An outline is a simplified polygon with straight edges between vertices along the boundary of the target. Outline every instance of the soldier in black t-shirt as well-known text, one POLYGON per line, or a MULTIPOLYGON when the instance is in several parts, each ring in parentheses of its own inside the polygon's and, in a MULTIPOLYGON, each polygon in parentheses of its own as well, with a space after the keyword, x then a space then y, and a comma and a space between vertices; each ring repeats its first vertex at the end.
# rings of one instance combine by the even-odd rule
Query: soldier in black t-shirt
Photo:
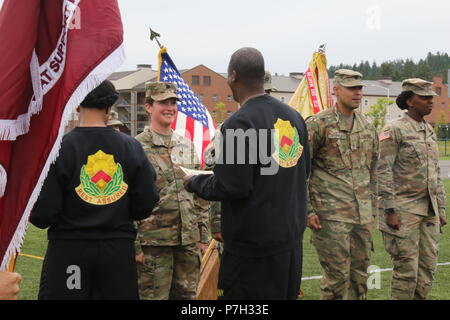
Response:
POLYGON ((219 273, 218 296, 222 299, 296 299, 300 285, 302 250, 301 244, 306 223, 307 178, 310 172, 310 161, 306 125, 299 113, 287 105, 264 93, 264 59, 258 50, 251 48, 242 48, 235 52, 231 58, 228 70, 228 82, 235 100, 241 104, 240 108, 222 124, 219 158, 215 166, 213 175, 186 176, 184 180, 185 188, 207 200, 221 201, 221 231, 224 244, 224 249, 219 273))
POLYGON ((39 299, 138 299, 137 272, 135 260, 134 240, 137 235, 132 221, 148 218, 159 198, 155 185, 155 171, 148 161, 140 145, 135 139, 106 126, 109 110, 118 97, 112 82, 105 81, 82 100, 79 108, 80 116, 80 125, 64 136, 58 158, 51 167, 33 211, 30 220, 36 227, 48 229, 48 247, 42 271, 39 295, 39 299))

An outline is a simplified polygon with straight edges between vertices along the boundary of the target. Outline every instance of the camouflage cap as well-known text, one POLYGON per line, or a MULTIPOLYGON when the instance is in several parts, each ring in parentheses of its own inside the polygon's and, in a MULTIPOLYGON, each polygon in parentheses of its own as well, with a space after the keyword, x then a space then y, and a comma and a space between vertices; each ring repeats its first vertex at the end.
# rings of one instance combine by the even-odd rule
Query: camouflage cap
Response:
POLYGON ((110 111, 108 121, 107 126, 111 126, 118 125, 123 126, 123 124, 122 122, 118 120, 118 113, 115 111, 110 111))
POLYGON ((402 85, 402 92, 408 91, 412 91, 414 93, 421 96, 437 96, 437 95, 432 89, 432 82, 426 81, 419 78, 413 78, 411 79, 407 79, 403 80, 402 85))
POLYGON ((272 83, 272 77, 270 71, 266 70, 265 69, 264 84, 264 90, 273 90, 272 83))
POLYGON ((150 97, 155 101, 162 101, 170 98, 174 98, 178 100, 180 100, 176 93, 177 91, 177 87, 175 83, 167 82, 147 82, 145 86, 146 88, 146 97, 150 97))
POLYGON ((334 76, 334 83, 346 87, 351 87, 364 86, 362 79, 363 75, 360 73, 352 70, 346 69, 340 69, 335 71, 334 76))

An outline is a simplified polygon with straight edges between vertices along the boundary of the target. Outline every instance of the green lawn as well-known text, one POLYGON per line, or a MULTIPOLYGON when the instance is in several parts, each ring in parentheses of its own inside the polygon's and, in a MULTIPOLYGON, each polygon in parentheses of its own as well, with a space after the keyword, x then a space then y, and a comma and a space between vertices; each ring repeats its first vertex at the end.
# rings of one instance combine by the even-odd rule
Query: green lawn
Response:
MULTIPOLYGON (((23 279, 21 285, 20 299, 36 299, 39 286, 39 280, 42 263, 42 260, 32 258, 24 256, 19 256, 16 267, 16 271, 22 274, 23 279)), ((23 248, 21 253, 40 257, 44 257, 47 242, 45 232, 30 225, 23 248)), ((439 266, 437 270, 436 281, 429 297, 431 299, 450 300, 450 265, 446 266, 439 266)), ((315 250, 310 243, 310 233, 308 229, 304 239, 304 250, 303 277, 320 276, 322 272, 315 250)), ((383 246, 380 232, 374 231, 374 244, 375 250, 372 257, 372 264, 377 266, 383 269, 392 267, 390 258, 385 251, 383 246)), ((368 298, 373 300, 378 299, 388 299, 389 293, 391 271, 380 273, 381 279, 381 288, 377 289, 369 290, 368 298)), ((439 262, 450 262, 450 235, 449 226, 444 228, 445 232, 441 236, 440 251, 439 262)), ((320 293, 320 280, 306 280, 302 282, 302 288, 306 294, 305 299, 319 299, 320 293)), ((450 193, 450 180, 444 180, 447 193, 450 193)), ((450 219, 450 208, 447 206, 447 215, 450 219)), ((450 195, 448 197, 450 201, 450 195)))
MULTIPOLYGON (((436 276, 436 281, 428 299, 450 300, 450 265, 447 266, 438 266, 436 276)), ((310 243, 310 231, 305 232, 304 249, 303 277, 309 277, 318 275, 322 275, 322 270, 318 260, 316 252, 314 248, 310 243)), ((371 264, 377 266, 381 269, 393 268, 391 262, 389 255, 385 252, 380 231, 375 231, 373 240, 375 249, 372 255, 372 259, 371 264)), ((392 271, 380 272, 381 282, 380 289, 373 289, 368 291, 368 299, 373 300, 381 300, 388 299, 389 295, 390 283, 392 271)), ((305 293, 305 299, 312 300, 320 299, 320 280, 304 280, 302 283, 302 288, 305 293)), ((444 228, 445 232, 441 238, 440 247, 439 262, 450 262, 450 232, 444 228)), ((446 185, 450 191, 450 180, 446 185)), ((450 213, 449 208, 446 213, 450 213)))
MULTIPOLYGON (((435 283, 433 288, 429 295, 429 299, 450 300, 450 265, 438 266, 437 270, 435 283)), ((317 256, 316 251, 310 242, 311 232, 307 229, 304 240, 304 252, 303 277, 309 277, 323 274, 317 256)), ((392 268, 390 257, 384 249, 381 233, 375 230, 373 239, 374 245, 374 251, 372 254, 372 259, 371 264, 377 266, 381 269, 392 268)), ((381 280, 381 284, 380 289, 373 289, 368 291, 368 299, 375 300, 389 299, 390 281, 392 275, 392 271, 380 272, 381 280)), ((449 225, 444 228, 444 232, 441 236, 439 256, 439 263, 450 262, 450 234, 449 225)), ((306 295, 304 299, 319 299, 320 295, 320 280, 307 280, 302 282, 302 288, 306 295)), ((448 202, 446 210, 448 218, 450 215, 450 180, 445 180, 444 182, 447 194, 448 202)), ((450 149, 450 142, 448 146, 450 149)))

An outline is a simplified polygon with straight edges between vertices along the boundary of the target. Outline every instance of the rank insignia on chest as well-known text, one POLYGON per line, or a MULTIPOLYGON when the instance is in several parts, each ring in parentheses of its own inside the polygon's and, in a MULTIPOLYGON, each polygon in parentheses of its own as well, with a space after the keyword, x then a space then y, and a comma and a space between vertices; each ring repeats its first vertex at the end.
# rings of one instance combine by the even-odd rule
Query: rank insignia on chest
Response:
POLYGON ((80 185, 75 190, 78 195, 83 201, 96 205, 106 205, 117 201, 124 196, 129 186, 123 181, 123 172, 120 163, 115 163, 113 155, 109 155, 100 150, 93 155, 88 156, 87 164, 81 168, 80 177, 80 185))
POLYGON ((278 119, 274 125, 275 133, 275 138, 276 150, 273 155, 276 162, 281 166, 285 168, 289 168, 295 166, 300 158, 303 151, 303 147, 300 142, 300 138, 297 129, 291 125, 290 121, 278 119))
POLYGON ((391 137, 390 133, 386 131, 387 132, 383 132, 379 134, 379 140, 380 142, 387 139, 391 138, 391 137))

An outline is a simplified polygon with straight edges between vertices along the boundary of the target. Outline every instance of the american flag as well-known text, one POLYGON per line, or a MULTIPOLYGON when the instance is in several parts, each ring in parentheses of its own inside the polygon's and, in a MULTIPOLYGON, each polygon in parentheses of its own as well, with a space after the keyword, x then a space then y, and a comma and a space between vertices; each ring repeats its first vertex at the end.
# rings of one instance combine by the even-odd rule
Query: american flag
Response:
POLYGON ((177 102, 178 114, 172 126, 174 131, 192 141, 195 147, 195 150, 200 159, 202 167, 204 164, 204 151, 214 136, 216 127, 212 118, 207 108, 202 104, 200 100, 189 86, 184 80, 167 52, 167 48, 162 48, 159 53, 159 60, 158 81, 175 83, 177 86, 177 94, 181 100, 177 102))
POLYGON ((389 132, 382 132, 384 133, 380 133, 379 136, 379 140, 380 142, 387 139, 391 137, 389 132))

